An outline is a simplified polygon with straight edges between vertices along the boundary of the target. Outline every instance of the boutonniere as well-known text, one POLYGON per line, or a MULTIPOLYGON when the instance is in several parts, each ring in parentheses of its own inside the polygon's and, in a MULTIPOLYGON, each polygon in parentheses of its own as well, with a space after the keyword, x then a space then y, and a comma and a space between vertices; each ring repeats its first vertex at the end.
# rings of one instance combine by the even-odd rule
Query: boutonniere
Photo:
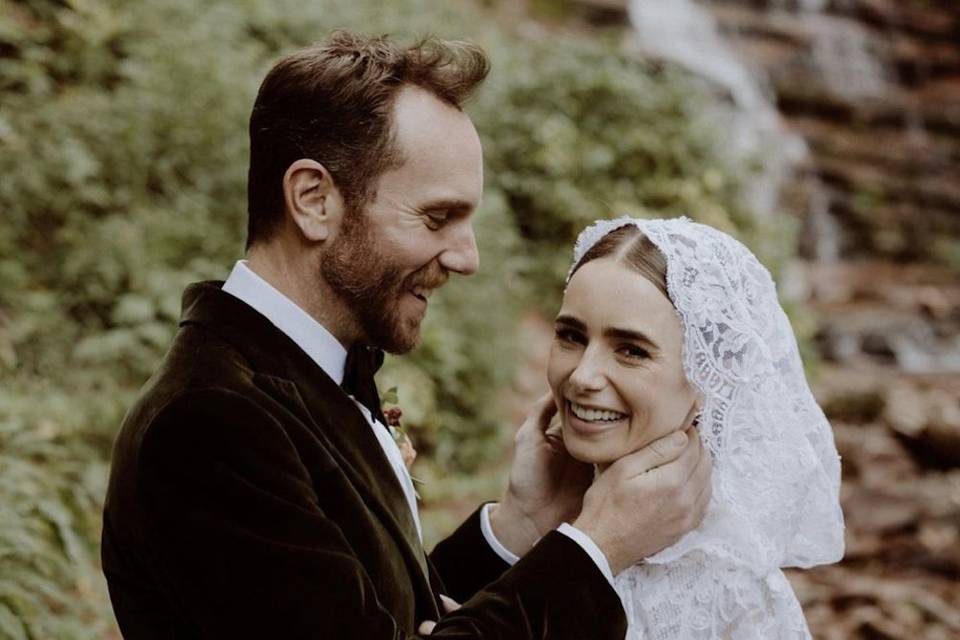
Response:
MULTIPOLYGON (((396 387, 392 387, 383 394, 382 399, 383 413, 389 430, 401 453, 405 465, 409 472, 416 458, 417 453, 409 436, 404 429, 401 423, 402 411, 400 407, 396 406, 398 402, 398 393, 396 387)), ((415 482, 422 483, 422 481, 411 475, 411 477, 415 482)))

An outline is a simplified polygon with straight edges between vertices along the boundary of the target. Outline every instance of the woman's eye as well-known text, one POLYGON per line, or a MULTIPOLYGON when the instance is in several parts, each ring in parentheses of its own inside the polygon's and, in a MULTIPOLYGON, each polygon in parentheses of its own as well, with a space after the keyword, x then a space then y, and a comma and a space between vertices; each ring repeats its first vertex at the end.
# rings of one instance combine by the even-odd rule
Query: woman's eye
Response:
POLYGON ((648 351, 636 345, 627 344, 620 347, 620 353, 630 359, 635 359, 640 360, 649 358, 650 356, 648 351))

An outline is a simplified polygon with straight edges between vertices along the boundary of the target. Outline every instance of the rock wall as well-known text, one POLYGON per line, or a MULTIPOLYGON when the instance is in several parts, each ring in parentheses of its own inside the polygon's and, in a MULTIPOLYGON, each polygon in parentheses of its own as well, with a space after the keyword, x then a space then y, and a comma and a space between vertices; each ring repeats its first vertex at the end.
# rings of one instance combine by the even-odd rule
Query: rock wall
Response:
MULTIPOLYGON (((783 190, 781 207, 802 218, 800 295, 820 313, 819 346, 826 361, 910 374, 960 375, 960 1, 943 0, 637 0, 632 18, 655 21, 668 10, 678 15, 705 11, 726 47, 750 73, 776 109, 787 130, 803 139, 808 151, 783 190)), ((606 24, 618 21, 629 28, 628 0, 576 0, 581 19, 606 24)), ((705 47, 701 24, 687 36, 692 49, 705 47)), ((659 51, 677 49, 656 30, 659 51)), ((675 29, 676 15, 655 29, 675 29)))
MULTIPOLYGON (((839 258, 870 257, 904 261, 960 259, 960 212, 960 3, 950 0, 899 2, 892 0, 768 1, 712 0, 706 3, 724 34, 745 60, 765 76, 789 128, 806 139, 811 153, 802 174, 816 178, 820 192, 807 195, 821 200, 809 202, 807 209, 822 207, 835 221, 839 258)), ((816 226, 808 224, 802 250, 807 257, 820 258, 816 226)))
POLYGON ((784 202, 805 219, 800 253, 807 261, 808 298, 820 314, 819 342, 825 360, 904 374, 960 375, 960 3, 950 0, 899 2, 891 0, 709 0, 700 4, 710 10, 727 42, 765 82, 787 127, 806 141, 809 151, 784 202))
MULTIPOLYGON (((960 267, 960 3, 952 0, 701 0, 693 3, 709 10, 726 42, 765 87, 789 129, 806 140, 810 153, 785 204, 801 215, 817 212, 808 222, 800 252, 809 259, 877 258, 899 262, 932 261, 960 267)), ((583 18, 605 24, 617 21, 628 25, 627 0, 575 0, 583 18)))

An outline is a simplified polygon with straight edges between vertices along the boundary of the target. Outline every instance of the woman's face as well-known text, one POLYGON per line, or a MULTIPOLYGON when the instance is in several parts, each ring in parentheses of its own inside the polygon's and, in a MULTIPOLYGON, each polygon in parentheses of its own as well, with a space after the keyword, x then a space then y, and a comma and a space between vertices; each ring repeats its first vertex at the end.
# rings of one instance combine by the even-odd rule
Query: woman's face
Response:
POLYGON ((697 411, 700 395, 686 379, 682 364, 682 327, 672 303, 651 282, 628 266, 609 257, 588 262, 578 270, 569 283, 555 327, 556 332, 548 364, 548 380, 560 415, 565 446, 573 457, 584 462, 606 465, 673 431, 689 427, 697 411))

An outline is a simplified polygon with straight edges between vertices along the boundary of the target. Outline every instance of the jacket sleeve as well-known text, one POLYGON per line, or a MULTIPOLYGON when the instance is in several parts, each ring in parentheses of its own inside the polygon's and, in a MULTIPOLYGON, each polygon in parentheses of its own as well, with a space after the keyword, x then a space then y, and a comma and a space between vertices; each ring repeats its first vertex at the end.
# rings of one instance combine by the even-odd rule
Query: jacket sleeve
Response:
MULTIPOLYGON (((142 444, 137 487, 153 569, 166 592, 196 626, 199 637, 240 639, 282 636, 289 639, 360 638, 369 640, 418 638, 394 619, 377 599, 377 588, 335 521, 322 511, 310 476, 281 425, 253 401, 232 392, 213 390, 189 393, 166 406, 148 428, 142 444)), ((583 551, 558 533, 549 535, 520 562, 452 615, 443 618, 430 639, 522 639, 547 637, 556 638, 622 638, 626 626, 618 597, 583 551)))
POLYGON ((466 601, 487 585, 498 579, 511 567, 497 555, 483 536, 480 521, 481 506, 456 530, 448 537, 437 544, 429 557, 445 588, 444 594, 459 602, 466 601))

